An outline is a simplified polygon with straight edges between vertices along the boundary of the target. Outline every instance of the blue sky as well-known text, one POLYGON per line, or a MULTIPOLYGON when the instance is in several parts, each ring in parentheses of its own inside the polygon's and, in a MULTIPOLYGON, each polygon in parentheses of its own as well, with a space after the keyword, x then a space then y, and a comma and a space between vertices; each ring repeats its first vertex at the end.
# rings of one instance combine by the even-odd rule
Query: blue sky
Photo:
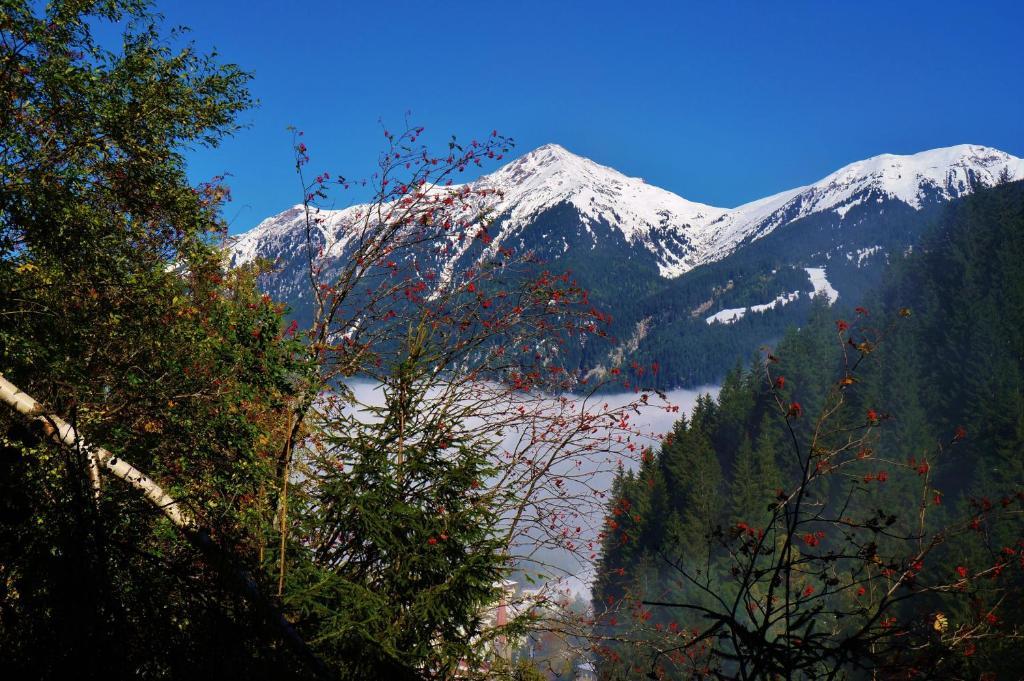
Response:
POLYGON ((301 200, 292 165, 288 125, 304 129, 314 168, 357 177, 370 173, 383 141, 379 119, 394 129, 411 110, 413 122, 428 128, 423 140, 443 145, 451 133, 467 139, 496 128, 518 140, 516 156, 549 141, 697 201, 728 207, 818 179, 848 162, 885 152, 904 153, 961 143, 987 144, 1024 157, 1024 50, 1020 49, 1024 10, 1019 2, 716 1, 693 2, 330 2, 169 0, 156 5, 170 24, 190 25, 195 42, 254 72, 252 89, 261 107, 242 116, 251 127, 217 149, 190 153, 190 172, 197 181, 228 171, 235 199, 226 212, 235 233, 301 200))

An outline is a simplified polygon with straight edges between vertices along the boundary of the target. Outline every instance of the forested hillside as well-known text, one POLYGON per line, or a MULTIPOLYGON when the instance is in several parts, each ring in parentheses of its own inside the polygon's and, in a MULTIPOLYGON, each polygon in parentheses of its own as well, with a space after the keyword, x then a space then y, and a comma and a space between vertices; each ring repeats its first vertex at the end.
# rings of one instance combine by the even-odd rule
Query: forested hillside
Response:
MULTIPOLYGON (((471 270, 499 250, 530 256, 534 271, 571 272, 597 306, 613 315, 610 330, 645 365, 656 362, 662 366, 651 387, 668 388, 718 383, 737 360, 746 358, 761 344, 779 339, 786 328, 807 322, 812 293, 824 287, 845 300, 858 300, 879 283, 886 266, 911 250, 945 204, 979 189, 1024 177, 1024 161, 1000 151, 978 145, 960 145, 903 156, 885 154, 850 164, 818 181, 729 210, 692 202, 551 144, 533 150, 478 180, 454 187, 488 192, 482 231, 466 239, 453 235, 413 262, 394 260, 399 269, 433 269, 438 275, 431 287, 447 285, 453 273, 471 270)), ((304 325, 312 313, 313 299, 305 273, 308 237, 315 241, 314 257, 325 270, 341 267, 352 250, 351 230, 368 208, 358 204, 344 209, 320 209, 317 228, 307 231, 305 211, 296 206, 269 218, 232 241, 232 263, 249 263, 259 257, 275 264, 259 283, 271 295, 290 304, 290 315, 304 325)), ((569 360, 581 372, 612 364, 603 342, 565 348, 569 360)))
MULTIPOLYGON (((244 235, 229 235, 225 176, 196 181, 197 159, 239 160, 219 145, 239 133, 254 107, 250 73, 170 27, 149 0, 1 0, 0 5, 0 674, 5 679, 307 679, 428 681, 592 678, 594 662, 602 679, 1019 679, 1024 602, 1024 185, 1024 160, 989 147, 964 144, 849 163, 821 180, 728 210, 694 202, 549 144, 476 179, 512 154, 513 140, 488 124, 472 138, 432 137, 409 118, 373 131, 380 155, 358 182, 361 204, 342 209, 355 182, 325 169, 303 130, 288 127, 299 204, 244 235), (663 388, 716 380, 728 370, 719 393, 688 409, 663 388)), ((304 92, 338 71, 360 71, 307 37, 308 24, 296 31, 304 92)), ((377 70, 368 81, 374 96, 414 78, 454 102, 452 70, 377 70)), ((511 6, 463 31, 444 24, 430 50, 490 41, 511 6)), ((423 60, 422 44, 386 27, 372 56, 423 60)), ((245 35, 232 46, 291 60, 294 48, 245 35)), ((423 30, 431 16, 384 7, 386 20, 423 30)))
MULTIPOLYGON (((704 399, 637 471, 623 471, 617 478, 607 518, 594 600, 599 632, 647 640, 650 647, 612 644, 600 649, 608 678, 642 678, 652 669, 672 678, 689 678, 694 669, 718 668, 736 676, 757 646, 726 637, 727 625, 710 641, 699 635, 726 621, 715 617, 739 593, 754 602, 765 593, 744 586, 735 556, 750 551, 743 538, 764 535, 809 513, 806 536, 792 536, 802 556, 786 564, 788 570, 806 570, 805 608, 840 641, 848 634, 846 650, 810 660, 803 672, 825 674, 831 667, 858 675, 889 668, 909 677, 1019 678, 1022 664, 1005 641, 956 637, 968 630, 1008 631, 1021 623, 1021 493, 1024 481, 1024 182, 985 191, 951 206, 910 257, 894 264, 878 291, 830 308, 819 298, 804 329, 790 331, 769 352, 730 372, 717 399, 704 399), (906 641, 922 635, 946 651, 944 660, 903 655, 887 643, 887 634, 900 630, 906 641), (872 552, 887 585, 882 588, 846 552, 872 552), (862 621, 874 632, 859 639, 842 627, 862 621), (792 508, 792 492, 804 489, 805 510, 792 508), (819 573, 812 568, 819 558, 829 565, 819 573)), ((789 655, 800 641, 760 631, 789 655)), ((808 636, 805 646, 819 653, 828 646, 808 636)), ((750 610, 750 627, 761 620, 750 610)))

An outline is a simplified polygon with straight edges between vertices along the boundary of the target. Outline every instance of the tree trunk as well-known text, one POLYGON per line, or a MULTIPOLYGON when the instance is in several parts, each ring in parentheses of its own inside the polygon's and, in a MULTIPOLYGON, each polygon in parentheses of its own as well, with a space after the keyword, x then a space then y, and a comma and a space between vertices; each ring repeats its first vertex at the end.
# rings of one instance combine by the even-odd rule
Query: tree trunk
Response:
MULTIPOLYGON (((212 541, 208 532, 198 526, 193 516, 181 504, 162 489, 154 480, 132 465, 105 449, 87 444, 74 427, 47 409, 0 374, 0 402, 27 419, 39 425, 46 438, 57 444, 70 447, 80 446, 87 454, 90 467, 94 460, 98 468, 127 483, 139 492, 181 531, 188 541, 205 556, 224 578, 247 597, 257 610, 278 632, 293 650, 321 676, 328 676, 326 666, 312 652, 291 625, 270 601, 264 597, 252 575, 235 564, 233 557, 212 541)), ((90 476, 93 492, 97 492, 96 480, 90 476)))

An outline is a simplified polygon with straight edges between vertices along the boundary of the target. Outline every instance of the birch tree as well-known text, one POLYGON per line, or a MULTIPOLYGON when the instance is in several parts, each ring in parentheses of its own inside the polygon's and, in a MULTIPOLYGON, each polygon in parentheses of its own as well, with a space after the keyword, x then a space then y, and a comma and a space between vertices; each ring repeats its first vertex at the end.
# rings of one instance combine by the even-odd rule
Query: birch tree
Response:
POLYGON ((217 178, 196 187, 187 181, 182 153, 189 145, 214 144, 238 128, 234 117, 251 104, 245 72, 188 46, 171 48, 170 37, 141 0, 33 3, 13 0, 0 6, 0 371, 4 376, 0 429, 2 532, 0 536, 0 635, 10 673, 48 679, 73 666, 79 675, 144 676, 207 675, 307 674, 310 668, 287 650, 268 599, 259 596, 260 507, 281 433, 273 414, 284 414, 297 344, 282 335, 281 308, 255 290, 253 270, 225 272, 220 249, 225 229, 219 211, 228 194, 217 178), (117 48, 105 49, 92 36, 101 23, 125 29, 117 48))

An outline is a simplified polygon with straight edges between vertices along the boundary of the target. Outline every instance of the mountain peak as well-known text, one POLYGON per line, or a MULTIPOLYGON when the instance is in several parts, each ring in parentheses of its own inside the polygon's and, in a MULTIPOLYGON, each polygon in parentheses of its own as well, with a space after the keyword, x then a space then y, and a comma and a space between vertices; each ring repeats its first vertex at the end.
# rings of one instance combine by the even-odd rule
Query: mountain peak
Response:
POLYGON ((900 154, 884 153, 855 163, 869 164, 879 159, 897 159, 920 163, 929 163, 943 165, 951 165, 965 160, 983 164, 995 161, 1014 158, 1010 154, 994 148, 983 145, 971 144, 961 144, 924 150, 910 154, 900 154))
MULTIPOLYGON (((1024 162, 1003 151, 980 145, 963 144, 947 147, 937 148, 906 155, 882 154, 849 164, 815 184, 817 185, 852 177, 871 178, 879 184, 892 189, 896 197, 918 208, 918 192, 922 183, 941 185, 949 181, 953 175, 960 175, 958 179, 972 183, 993 184, 1004 171, 1013 177, 1024 171, 1024 162)), ((970 189, 966 185, 961 189, 970 189)))
POLYGON ((773 231, 776 227, 812 214, 832 211, 842 221, 851 209, 868 201, 896 200, 918 210, 929 204, 948 201, 970 194, 980 186, 994 186, 1005 180, 1024 179, 1024 160, 990 147, 970 143, 902 155, 887 153, 850 163, 812 184, 785 191, 738 207, 725 214, 712 226, 716 234, 707 251, 721 256, 730 252, 746 239, 757 239, 773 231))
MULTIPOLYGON (((661 276, 676 277, 698 265, 720 260, 745 242, 755 241, 781 226, 815 213, 833 213, 835 221, 844 221, 851 210, 895 200, 916 209, 967 195, 982 186, 993 186, 1005 180, 1024 179, 1024 161, 999 150, 977 144, 962 144, 905 155, 882 154, 849 164, 814 183, 788 190, 732 209, 719 208, 691 201, 574 153, 554 142, 535 149, 472 183, 478 187, 499 190, 500 196, 493 208, 503 225, 495 244, 506 238, 520 238, 539 215, 557 206, 567 206, 577 213, 579 222, 569 219, 565 226, 596 242, 599 224, 619 232, 630 246, 640 246, 655 255, 661 276)), ((238 236, 233 250, 242 262, 250 258, 268 242, 283 242, 302 216, 294 209, 268 219, 247 234, 238 236)), ((339 227, 356 208, 321 213, 325 253, 342 247, 339 227)))
POLYGON ((866 192, 898 200, 916 209, 922 208, 925 203, 951 200, 973 192, 978 186, 993 186, 1006 179, 1019 179, 1024 177, 1024 161, 999 150, 979 145, 962 144, 953 146, 933 149, 907 155, 883 154, 849 164, 807 188, 813 200, 807 205, 817 211, 833 209, 841 216, 852 206, 851 201, 863 196, 866 192))
POLYGON ((555 158, 564 157, 578 157, 561 145, 556 143, 547 143, 527 153, 525 156, 534 156, 541 157, 543 156, 555 158))
POLYGON ((487 177, 507 175, 518 182, 529 176, 550 177, 554 175, 567 176, 577 176, 581 181, 599 171, 621 175, 618 171, 602 166, 587 158, 575 154, 558 144, 550 143, 539 147, 523 155, 508 165, 501 168, 487 177))
MULTIPOLYGON (((539 214, 559 204, 568 204, 574 208, 587 231, 601 222, 617 229, 629 243, 640 241, 653 252, 658 250, 652 241, 652 231, 676 232, 688 245, 694 234, 724 213, 724 209, 689 201, 670 192, 571 152, 557 144, 545 144, 478 181, 480 185, 500 189, 504 197, 495 212, 505 214, 506 224, 511 227, 526 225, 539 214)), ((691 267, 689 248, 681 248, 674 254, 658 253, 660 270, 664 276, 675 276, 691 267)))

